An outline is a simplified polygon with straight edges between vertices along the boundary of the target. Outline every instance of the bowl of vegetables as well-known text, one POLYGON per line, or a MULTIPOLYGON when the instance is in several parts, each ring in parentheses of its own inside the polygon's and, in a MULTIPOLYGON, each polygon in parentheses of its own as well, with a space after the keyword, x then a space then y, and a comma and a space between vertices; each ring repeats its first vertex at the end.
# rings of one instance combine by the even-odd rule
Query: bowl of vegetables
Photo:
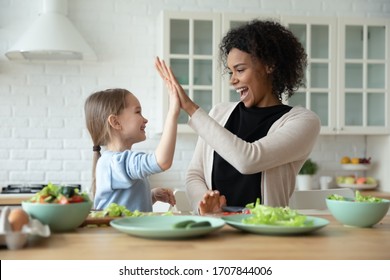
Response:
POLYGON ((22 201, 22 208, 33 218, 37 219, 42 223, 48 225, 53 232, 61 232, 72 231, 82 224, 90 212, 92 207, 92 203, 88 195, 84 192, 80 192, 77 188, 69 186, 60 186, 49 183, 49 184, 27 201, 22 201))
POLYGON ((375 197, 371 196, 366 196, 362 195, 359 191, 355 191, 355 198, 348 198, 335 194, 333 194, 327 197, 326 202, 328 208, 332 215, 341 223, 348 226, 361 227, 371 227, 380 222, 387 213, 389 209, 390 205, 390 200, 375 197))

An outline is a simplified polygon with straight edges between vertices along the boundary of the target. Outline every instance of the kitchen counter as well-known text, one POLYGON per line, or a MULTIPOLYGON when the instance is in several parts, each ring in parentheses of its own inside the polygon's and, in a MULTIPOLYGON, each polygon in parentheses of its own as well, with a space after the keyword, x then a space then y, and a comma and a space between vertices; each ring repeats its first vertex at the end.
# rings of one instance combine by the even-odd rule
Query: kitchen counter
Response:
POLYGON ((21 202, 27 200, 31 198, 34 194, 1 194, 0 192, 0 206, 16 206, 21 205, 21 202))
POLYGON ((341 259, 390 260, 390 215, 385 216, 383 220, 372 228, 356 228, 342 225, 329 214, 317 215, 330 221, 326 227, 306 235, 288 236, 272 236, 251 234, 242 232, 227 225, 220 230, 202 238, 183 240, 158 240, 138 238, 122 233, 111 227, 88 227, 78 228, 75 232, 53 234, 48 238, 31 241, 26 248, 14 251, 5 249, 0 250, 1 260, 57 259, 66 260, 97 260, 116 259, 120 260, 141 259, 149 260, 154 259, 182 260, 239 259, 285 259, 337 260, 341 259))

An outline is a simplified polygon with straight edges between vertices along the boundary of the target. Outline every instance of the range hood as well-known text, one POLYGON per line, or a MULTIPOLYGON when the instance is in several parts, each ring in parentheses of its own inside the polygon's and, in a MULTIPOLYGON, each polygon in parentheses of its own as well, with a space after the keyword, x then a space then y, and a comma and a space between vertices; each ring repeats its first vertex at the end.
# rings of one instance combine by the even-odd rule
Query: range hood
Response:
POLYGON ((71 22, 67 17, 67 0, 44 0, 43 12, 39 17, 22 36, 5 54, 9 60, 43 60, 60 61, 69 60, 96 60, 96 56, 93 50, 86 42, 71 22))

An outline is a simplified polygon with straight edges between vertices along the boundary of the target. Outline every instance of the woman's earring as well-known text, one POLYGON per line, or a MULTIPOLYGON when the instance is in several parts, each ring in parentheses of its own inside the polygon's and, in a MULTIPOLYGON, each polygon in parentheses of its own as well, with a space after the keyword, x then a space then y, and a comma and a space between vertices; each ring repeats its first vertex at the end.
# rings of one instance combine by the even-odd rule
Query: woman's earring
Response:
POLYGON ((271 66, 267 66, 266 68, 266 72, 267 74, 271 74, 274 70, 274 66, 269 67, 271 66))

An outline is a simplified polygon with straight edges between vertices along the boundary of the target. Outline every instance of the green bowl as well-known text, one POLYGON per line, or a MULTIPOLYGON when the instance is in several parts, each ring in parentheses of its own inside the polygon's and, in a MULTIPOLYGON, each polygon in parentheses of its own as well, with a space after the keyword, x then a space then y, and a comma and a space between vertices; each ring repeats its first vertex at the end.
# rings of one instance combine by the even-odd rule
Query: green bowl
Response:
POLYGON ((357 227, 371 227, 380 222, 387 213, 389 209, 390 205, 390 200, 383 199, 382 202, 355 202, 350 198, 345 198, 345 200, 336 200, 326 199, 326 203, 329 210, 336 220, 345 225, 357 227))
POLYGON ((35 203, 24 201, 26 202, 22 202, 22 206, 23 210, 27 212, 30 216, 49 226, 51 231, 56 232, 62 232, 71 231, 75 229, 81 225, 89 214, 92 207, 92 202, 86 202, 63 204, 49 203, 45 204, 41 203, 35 203))

